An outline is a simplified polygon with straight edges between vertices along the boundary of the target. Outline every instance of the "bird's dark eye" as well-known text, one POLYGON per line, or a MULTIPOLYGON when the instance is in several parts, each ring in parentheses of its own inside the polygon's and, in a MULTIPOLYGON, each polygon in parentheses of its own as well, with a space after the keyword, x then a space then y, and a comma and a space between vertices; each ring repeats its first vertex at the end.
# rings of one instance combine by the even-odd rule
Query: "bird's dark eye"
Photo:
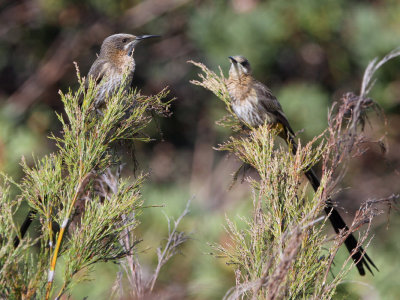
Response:
POLYGON ((248 67, 249 64, 248 61, 244 61, 240 64, 243 65, 241 66, 248 67))
POLYGON ((121 41, 124 43, 126 43, 128 40, 129 39, 125 38, 121 41))

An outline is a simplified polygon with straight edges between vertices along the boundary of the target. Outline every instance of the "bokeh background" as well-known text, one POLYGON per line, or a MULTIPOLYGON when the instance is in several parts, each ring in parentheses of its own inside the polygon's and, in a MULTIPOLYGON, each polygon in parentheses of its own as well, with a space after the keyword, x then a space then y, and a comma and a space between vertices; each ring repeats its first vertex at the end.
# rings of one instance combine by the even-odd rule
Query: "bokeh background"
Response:
MULTIPOLYGON (((137 47, 135 57, 137 62, 134 84, 146 94, 156 93, 166 86, 170 87, 172 96, 177 98, 172 107, 173 117, 166 119, 157 118, 148 132, 157 140, 148 144, 136 144, 140 170, 150 173, 142 194, 146 205, 164 205, 160 208, 147 208, 143 212, 137 234, 144 241, 139 245, 140 257, 145 273, 150 272, 156 262, 156 248, 167 234, 166 215, 177 218, 191 197, 191 212, 182 223, 181 229, 192 233, 192 238, 182 249, 182 253, 171 260, 162 271, 157 287, 159 293, 171 299, 220 299, 234 283, 233 269, 222 260, 210 255, 212 243, 224 243, 228 238, 224 230, 225 216, 240 222, 240 217, 249 215, 252 207, 248 184, 239 182, 230 189, 231 175, 240 166, 234 157, 212 150, 232 133, 214 124, 225 113, 223 105, 210 93, 188 82, 197 77, 198 70, 187 60, 201 61, 215 71, 220 66, 226 75, 229 67, 228 55, 242 54, 248 57, 259 80, 268 84, 280 101, 295 130, 302 130, 299 136, 306 141, 322 131, 326 125, 328 107, 346 91, 359 92, 363 72, 369 61, 400 46, 400 2, 396 0, 359 1, 353 0, 328 0, 270 1, 247 0, 214 1, 164 0, 79 0, 0 1, 0 170, 11 175, 17 180, 22 176, 19 163, 23 155, 29 161, 55 150, 54 144, 46 137, 52 132, 57 133, 61 130, 54 111, 62 114, 63 108, 57 91, 77 88, 77 81, 73 62, 77 62, 83 75, 87 73, 105 36, 120 32, 138 34, 162 34, 162 39, 146 40, 137 47)), ((374 140, 385 134, 388 152, 384 155, 374 143, 369 144, 366 154, 354 160, 336 198, 349 221, 362 201, 400 192, 400 58, 386 64, 377 74, 377 82, 371 94, 386 114, 386 119, 372 116, 366 130, 374 140)), ((373 221, 374 238, 367 250, 381 271, 361 279, 354 270, 340 287, 337 299, 400 299, 399 255, 400 241, 398 214, 394 209, 389 218, 387 213, 373 221)), ((108 262, 97 266, 90 282, 79 283, 72 292, 72 299, 108 299, 119 267, 108 262)), ((347 256, 344 249, 338 256, 338 265, 347 256)), ((128 164, 124 171, 131 174, 132 167, 128 164)))

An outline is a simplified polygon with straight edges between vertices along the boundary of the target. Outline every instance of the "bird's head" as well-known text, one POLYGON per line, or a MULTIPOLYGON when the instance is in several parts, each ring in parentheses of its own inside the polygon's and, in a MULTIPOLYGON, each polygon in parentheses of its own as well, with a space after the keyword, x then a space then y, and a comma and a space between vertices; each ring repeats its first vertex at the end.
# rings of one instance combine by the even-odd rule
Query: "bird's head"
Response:
POLYGON ((121 34, 115 34, 108 37, 104 40, 101 47, 100 56, 115 55, 125 55, 132 56, 134 52, 135 47, 141 40, 155 37, 159 37, 159 35, 147 35, 137 36, 129 34, 119 33, 121 34))
POLYGON ((236 56, 229 56, 229 58, 231 62, 231 66, 229 72, 230 77, 237 78, 239 78, 245 75, 251 75, 251 67, 249 61, 244 56, 238 55, 236 56))

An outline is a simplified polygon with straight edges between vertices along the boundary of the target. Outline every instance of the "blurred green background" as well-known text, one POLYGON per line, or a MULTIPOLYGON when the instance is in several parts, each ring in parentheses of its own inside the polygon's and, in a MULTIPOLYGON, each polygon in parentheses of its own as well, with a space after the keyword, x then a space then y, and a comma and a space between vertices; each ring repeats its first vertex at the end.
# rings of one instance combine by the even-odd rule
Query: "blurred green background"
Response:
MULTIPOLYGON (((53 143, 47 137, 50 132, 59 133, 60 126, 53 111, 62 113, 63 109, 57 91, 76 87, 77 83, 73 61, 77 62, 83 75, 87 73, 105 36, 120 32, 138 34, 161 34, 163 38, 144 42, 137 47, 134 84, 146 94, 155 93, 168 85, 176 99, 172 108, 174 115, 168 119, 157 119, 148 133, 158 140, 148 144, 137 144, 136 148, 141 170, 150 174, 142 194, 146 205, 163 204, 164 208, 148 208, 144 210, 137 235, 144 240, 139 246, 144 273, 150 272, 156 263, 156 248, 167 234, 167 222, 165 216, 178 217, 188 199, 194 197, 189 214, 180 228, 192 233, 192 238, 182 249, 182 254, 173 258, 164 268, 156 288, 162 299, 220 299, 234 283, 233 269, 222 260, 210 256, 210 243, 223 243, 229 238, 224 231, 225 215, 236 220, 250 214, 252 206, 249 185, 238 183, 230 190, 231 174, 240 166, 236 160, 211 149, 230 135, 229 130, 220 128, 214 123, 225 114, 223 105, 211 93, 190 84, 189 80, 196 78, 198 71, 188 60, 200 61, 216 71, 219 64, 226 75, 229 67, 228 55, 246 55, 252 64, 256 78, 269 85, 280 101, 295 130, 303 130, 299 136, 306 141, 325 129, 328 110, 332 102, 348 91, 359 92, 363 72, 369 61, 377 56, 381 57, 400 45, 400 2, 396 0, 358 1, 354 0, 315 0, 281 1, 236 0, 224 1, 152 0, 141 1, 127 0, 27 0, 0 2, 0 170, 13 176, 17 180, 22 176, 19 164, 22 155, 28 160, 56 150, 53 143)), ((372 118, 366 132, 375 139, 385 133, 389 152, 383 155, 375 144, 370 144, 367 153, 352 162, 337 200, 347 213, 348 221, 363 201, 400 192, 400 116, 400 59, 394 59, 377 72, 378 79, 371 95, 381 106, 386 114, 387 124, 380 118, 372 118)), ((337 299, 400 299, 399 274, 400 224, 397 211, 391 213, 389 224, 387 215, 374 219, 373 228, 374 238, 367 250, 381 271, 373 276, 359 277, 356 271, 352 271, 346 283, 340 285, 337 299)), ((108 299, 119 268, 114 263, 98 265, 90 282, 78 284, 72 292, 71 299, 108 299)), ((347 255, 344 249, 337 258, 339 266, 347 255)), ((130 174, 131 166, 126 166, 125 172, 130 174)))

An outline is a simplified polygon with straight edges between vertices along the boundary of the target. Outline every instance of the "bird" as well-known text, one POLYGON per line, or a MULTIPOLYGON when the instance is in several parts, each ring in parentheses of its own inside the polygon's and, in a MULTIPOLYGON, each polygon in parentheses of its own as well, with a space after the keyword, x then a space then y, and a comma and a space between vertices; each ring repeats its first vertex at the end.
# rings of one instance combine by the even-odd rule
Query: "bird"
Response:
POLYGON ((119 33, 107 37, 103 42, 101 46, 100 53, 90 68, 86 81, 85 80, 86 88, 89 84, 89 80, 94 80, 99 87, 95 99, 94 106, 98 108, 105 104, 106 98, 107 98, 120 88, 123 83, 128 90, 131 85, 135 68, 135 61, 133 55, 135 50, 135 46, 141 41, 145 39, 159 37, 159 35, 146 35, 136 36, 131 34, 119 33))
MULTIPOLYGON (((240 55, 235 56, 228 56, 231 63, 229 72, 229 76, 226 82, 228 93, 231 100, 231 108, 241 122, 250 127, 256 128, 264 124, 268 124, 277 127, 280 131, 279 136, 283 138, 290 146, 294 155, 297 151, 297 145, 294 138, 295 134, 287 119, 279 102, 268 87, 254 78, 252 74, 252 70, 248 59, 240 55)), ((365 267, 373 274, 370 265, 378 270, 374 263, 361 247, 357 248, 358 244, 357 239, 351 233, 344 242, 361 276, 365 275, 365 267)), ((326 202, 324 209, 336 233, 339 234, 341 230, 349 231, 348 227, 339 213, 332 204, 330 197, 326 202)), ((316 192, 321 184, 312 167, 309 170, 305 171, 305 175, 316 192)))
MULTIPOLYGON (((94 80, 99 87, 95 97, 94 104, 95 108, 101 108, 105 103, 107 98, 117 91, 123 83, 128 90, 131 86, 133 76, 135 69, 135 61, 133 57, 136 45, 142 40, 150 38, 160 37, 160 35, 146 35, 136 36, 131 34, 119 33, 106 37, 101 46, 100 53, 97 58, 93 63, 89 71, 85 81, 86 89, 89 85, 90 80, 94 80)), ((20 228, 20 236, 15 236, 13 243, 16 249, 20 243, 20 237, 23 238, 36 215, 36 210, 31 209, 20 228)), ((83 98, 78 100, 82 105, 83 98)))

